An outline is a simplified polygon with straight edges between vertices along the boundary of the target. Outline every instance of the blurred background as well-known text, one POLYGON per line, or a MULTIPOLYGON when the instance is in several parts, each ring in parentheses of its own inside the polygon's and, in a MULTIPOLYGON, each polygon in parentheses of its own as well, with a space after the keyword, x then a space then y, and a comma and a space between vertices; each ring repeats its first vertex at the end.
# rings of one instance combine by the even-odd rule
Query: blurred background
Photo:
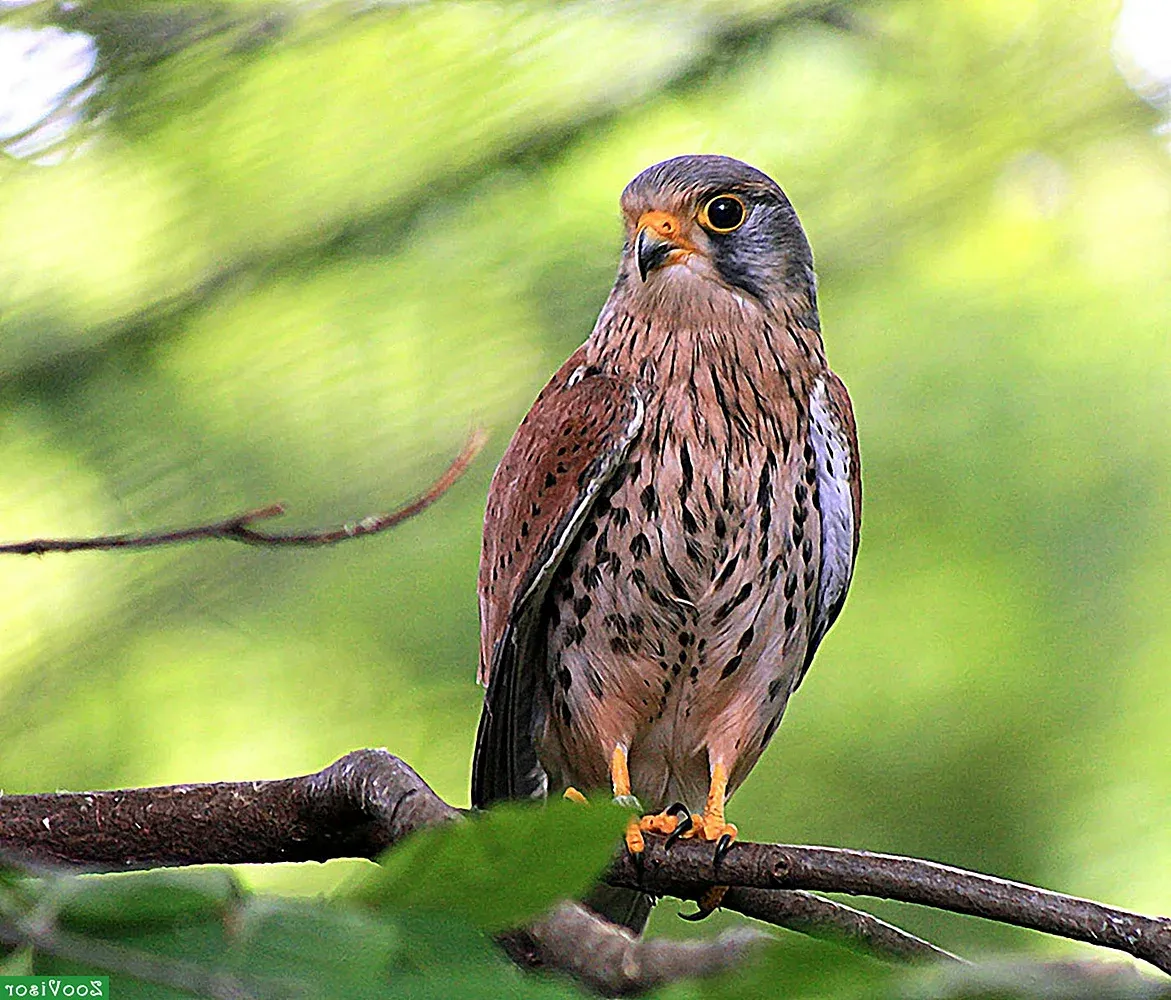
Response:
MULTIPOLYGON (((276 499, 290 504, 286 528, 322 527, 400 504, 433 480, 477 424, 491 429, 489 449, 437 507, 392 533, 327 550, 260 551, 218 542, 150 552, 0 558, 0 787, 8 793, 292 775, 315 770, 352 748, 385 745, 411 762, 446 798, 464 805, 479 705, 475 581, 482 502, 494 463, 537 390, 588 332, 610 286, 621 238, 617 194, 647 164, 681 152, 724 152, 774 174, 796 205, 816 251, 828 355, 852 391, 861 432, 866 500, 861 553, 851 597, 774 742, 730 810, 746 839, 822 843, 920 855, 1150 911, 1171 912, 1171 288, 1171 2, 1048 0, 640 3, 4 3, 0 12, 0 527, 2 540, 134 531, 210 521, 276 499)), ((958 918, 876 903, 876 909, 948 947, 1074 952, 1074 946, 958 918)), ((344 863, 246 872, 255 886, 310 893, 326 890, 353 867, 344 863)), ((664 905, 655 922, 666 933, 709 933, 722 916, 695 931, 664 905)))

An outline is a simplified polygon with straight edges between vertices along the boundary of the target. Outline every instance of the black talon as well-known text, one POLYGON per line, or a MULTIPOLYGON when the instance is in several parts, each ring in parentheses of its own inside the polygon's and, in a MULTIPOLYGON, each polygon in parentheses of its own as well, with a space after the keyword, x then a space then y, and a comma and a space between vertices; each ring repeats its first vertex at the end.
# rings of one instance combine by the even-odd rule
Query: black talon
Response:
POLYGON ((713 858, 713 871, 718 870, 722 861, 727 854, 733 842, 732 837, 728 834, 724 834, 718 839, 713 858))
POLYGON ((690 812, 683 803, 677 802, 664 811, 677 819, 677 826, 668 836, 666 843, 667 848, 671 847, 676 841, 692 828, 693 824, 690 812))
POLYGON ((678 914, 679 917, 690 922, 698 922, 703 920, 710 916, 714 912, 714 909, 705 909, 701 904, 698 909, 693 913, 688 914, 681 911, 678 914))
POLYGON ((691 914, 678 913, 680 917, 691 922, 697 922, 705 919, 719 908, 728 889, 728 886, 711 886, 697 902, 698 910, 691 914))

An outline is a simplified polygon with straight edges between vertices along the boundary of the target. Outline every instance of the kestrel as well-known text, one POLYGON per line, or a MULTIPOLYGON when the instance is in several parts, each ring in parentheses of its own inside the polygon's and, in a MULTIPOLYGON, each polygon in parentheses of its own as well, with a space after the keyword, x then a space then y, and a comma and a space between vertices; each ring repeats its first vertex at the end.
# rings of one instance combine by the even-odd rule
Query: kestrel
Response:
MULTIPOLYGON (((723 807, 759 758, 846 596, 857 550, 861 509, 859 456, 852 407, 844 385, 828 367, 821 336, 811 249, 790 201, 772 178, 742 162, 721 156, 691 154, 653 165, 631 181, 620 198, 626 236, 615 284, 591 334, 543 389, 511 441, 492 480, 487 503, 479 581, 481 628, 480 680, 487 685, 473 764, 472 803, 479 808, 500 800, 604 788, 652 811, 628 832, 627 843, 638 851, 643 830, 684 833, 727 845, 736 833, 723 807)), ((611 890, 596 908, 638 929, 649 908, 628 891, 611 890)))

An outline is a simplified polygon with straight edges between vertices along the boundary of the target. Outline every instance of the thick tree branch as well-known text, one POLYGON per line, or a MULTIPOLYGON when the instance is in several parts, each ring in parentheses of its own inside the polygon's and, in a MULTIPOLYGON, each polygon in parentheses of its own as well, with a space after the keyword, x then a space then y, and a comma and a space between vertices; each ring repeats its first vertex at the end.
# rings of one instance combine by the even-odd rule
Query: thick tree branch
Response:
POLYGON ((0 854, 13 858, 104 872, 211 863, 217 864, 322 861, 340 857, 374 857, 412 831, 457 818, 461 812, 442 801, 414 770, 386 750, 354 751, 319 772, 287 779, 178 785, 110 791, 0 796, 0 854))
POLYGON ((52 552, 122 549, 141 549, 205 539, 224 539, 260 546, 322 546, 383 532, 424 511, 443 495, 463 475, 486 441, 485 431, 477 430, 472 434, 461 452, 442 475, 424 492, 407 504, 390 512, 366 516, 358 521, 315 532, 288 534, 262 532, 251 526, 257 522, 278 516, 286 512, 282 503, 263 506, 217 522, 186 528, 138 534, 124 534, 75 539, 37 539, 16 543, 0 544, 0 554, 41 555, 52 552))
MULTIPOLYGON (((322 860, 337 857, 374 857, 412 831, 458 818, 462 812, 444 803, 410 767, 384 750, 355 751, 316 774, 281 780, 170 786, 117 791, 0 796, 0 855, 29 862, 68 864, 96 872, 171 865, 322 860)), ((984 917, 1121 950, 1171 973, 1171 921, 921 860, 833 848, 737 843, 713 871, 711 844, 682 840, 667 850, 663 838, 651 837, 639 862, 624 854, 616 859, 607 877, 612 884, 695 900, 713 883, 733 886, 724 901, 729 908, 793 929, 866 946, 879 955, 898 958, 953 957, 862 912, 790 889, 873 895, 984 917)), ((527 942, 514 943, 524 961, 565 968, 552 923, 530 927, 527 942)), ((653 952, 639 951, 640 961, 653 952)), ((717 961, 713 951, 704 960, 717 961)))

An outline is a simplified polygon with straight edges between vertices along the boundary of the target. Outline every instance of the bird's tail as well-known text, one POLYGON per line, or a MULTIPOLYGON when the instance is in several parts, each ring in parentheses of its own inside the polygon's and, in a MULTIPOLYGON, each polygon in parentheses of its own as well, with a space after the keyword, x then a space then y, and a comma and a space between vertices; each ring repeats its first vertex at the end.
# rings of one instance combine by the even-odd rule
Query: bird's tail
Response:
POLYGON ((642 933, 655 902, 654 898, 634 889, 612 887, 606 884, 599 883, 584 900, 585 905, 595 912, 612 922, 626 927, 636 934, 642 933))

